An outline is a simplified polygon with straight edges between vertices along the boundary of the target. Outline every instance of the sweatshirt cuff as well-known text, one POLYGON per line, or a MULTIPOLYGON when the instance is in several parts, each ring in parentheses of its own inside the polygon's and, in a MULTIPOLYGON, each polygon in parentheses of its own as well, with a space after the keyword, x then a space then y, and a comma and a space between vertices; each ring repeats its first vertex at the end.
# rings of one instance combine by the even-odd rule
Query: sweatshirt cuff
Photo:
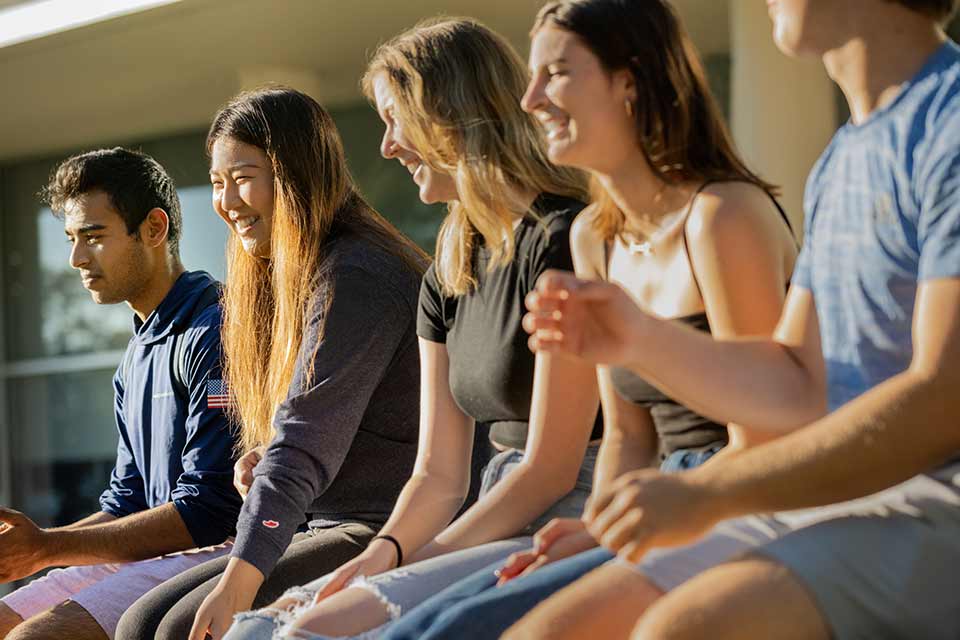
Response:
POLYGON ((269 576, 285 550, 285 546, 281 544, 271 536, 260 535, 242 524, 238 528, 238 533, 230 555, 248 562, 259 570, 265 578, 269 576))

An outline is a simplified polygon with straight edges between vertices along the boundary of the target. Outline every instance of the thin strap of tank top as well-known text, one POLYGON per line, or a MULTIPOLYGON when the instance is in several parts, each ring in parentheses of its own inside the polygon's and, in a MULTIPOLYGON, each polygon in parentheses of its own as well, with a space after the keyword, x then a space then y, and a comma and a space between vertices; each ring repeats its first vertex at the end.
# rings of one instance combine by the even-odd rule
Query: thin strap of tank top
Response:
MULTIPOLYGON (((692 210, 695 201, 705 188, 714 183, 725 182, 729 180, 707 180, 699 187, 692 197, 683 221, 683 231, 682 235, 684 247, 692 278, 700 296, 703 301, 702 291, 692 262, 687 235, 687 221, 692 210)), ((800 246, 793 231, 793 228, 788 216, 776 198, 766 190, 765 192, 768 196, 776 208, 785 224, 795 244, 800 246)))
MULTIPOLYGON (((705 188, 714 183, 724 182, 724 180, 708 180, 701 184, 691 198, 688 208, 683 221, 683 236, 684 247, 693 279, 702 300, 702 292, 691 261, 686 229, 686 223, 695 201, 705 188)), ((771 194, 765 191, 777 210, 788 229, 795 243, 799 246, 791 222, 785 211, 777 199, 771 194)), ((603 252, 602 277, 604 281, 608 280, 610 254, 611 250, 611 242, 604 241, 603 252)))

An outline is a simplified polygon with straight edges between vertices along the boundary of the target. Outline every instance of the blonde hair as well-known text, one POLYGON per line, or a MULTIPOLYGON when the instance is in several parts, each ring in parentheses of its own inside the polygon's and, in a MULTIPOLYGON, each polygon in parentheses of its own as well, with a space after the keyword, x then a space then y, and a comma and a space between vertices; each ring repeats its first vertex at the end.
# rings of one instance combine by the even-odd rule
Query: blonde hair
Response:
POLYGON ((445 295, 464 295, 477 284, 472 264, 479 237, 491 253, 490 269, 507 264, 514 256, 513 224, 517 212, 529 208, 523 194, 549 192, 586 200, 585 177, 579 171, 553 166, 547 158, 542 135, 532 117, 521 110, 520 103, 528 82, 527 70, 514 50, 504 39, 475 20, 462 18, 444 18, 427 20, 378 47, 360 83, 367 98, 374 100, 373 81, 380 75, 387 80, 395 100, 394 118, 401 123, 406 138, 429 168, 450 175, 455 181, 458 199, 448 205, 448 213, 441 226, 436 245, 436 274, 445 295))
MULTIPOLYGON (((238 448, 245 451, 272 441, 274 413, 290 392, 305 327, 314 298, 327 306, 335 292, 330 289, 330 274, 323 268, 328 242, 337 233, 352 232, 403 258, 410 267, 422 275, 428 257, 362 199, 347 168, 341 140, 331 116, 312 98, 289 88, 272 88, 240 94, 216 114, 205 143, 209 154, 216 141, 225 136, 262 149, 269 159, 273 174, 274 200, 269 260, 247 254, 234 233, 228 241, 228 275, 224 302, 223 342, 225 375, 231 390, 231 412, 240 424, 238 448)), ((309 386, 313 367, 307 371, 304 386, 309 386)))

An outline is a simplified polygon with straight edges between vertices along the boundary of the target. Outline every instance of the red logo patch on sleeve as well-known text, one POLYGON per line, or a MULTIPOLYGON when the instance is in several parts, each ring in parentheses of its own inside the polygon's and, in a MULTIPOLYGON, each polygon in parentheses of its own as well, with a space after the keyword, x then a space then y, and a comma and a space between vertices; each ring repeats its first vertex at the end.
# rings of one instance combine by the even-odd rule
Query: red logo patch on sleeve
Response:
POLYGON ((264 520, 263 522, 262 520, 262 525, 266 527, 271 529, 275 529, 278 528, 280 523, 274 520, 264 520))

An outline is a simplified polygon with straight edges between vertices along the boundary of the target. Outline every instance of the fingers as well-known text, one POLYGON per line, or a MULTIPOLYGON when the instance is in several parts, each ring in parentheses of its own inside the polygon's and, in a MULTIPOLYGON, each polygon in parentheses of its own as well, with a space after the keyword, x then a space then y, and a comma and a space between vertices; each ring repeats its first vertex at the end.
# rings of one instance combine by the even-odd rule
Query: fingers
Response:
POLYGON ((330 580, 316 595, 314 599, 314 605, 343 589, 346 584, 359 572, 360 565, 358 564, 346 570, 342 570, 335 573, 330 580))
POLYGON ((616 492, 612 490, 608 490, 599 493, 593 492, 587 501, 582 518, 587 527, 599 516, 616 496, 616 492))
POLYGON ((618 553, 627 545, 642 540, 643 522, 643 511, 637 507, 629 510, 620 518, 609 526, 600 540, 601 545, 613 552, 618 553))
POLYGON ((548 296, 565 297, 569 295, 569 292, 575 290, 581 282, 573 272, 552 269, 548 269, 538 277, 535 288, 538 291, 548 296))
POLYGON ((620 288, 616 285, 603 281, 579 279, 571 272, 552 270, 547 270, 538 278, 535 289, 533 302, 535 306, 528 305, 528 309, 538 311, 553 310, 549 307, 557 302, 572 299, 582 302, 592 301, 596 302, 609 300, 612 295, 620 288))
POLYGON ((528 312, 522 319, 522 326, 526 332, 530 334, 562 332, 564 327, 563 322, 563 313, 560 309, 548 312, 528 312))
POLYGON ((640 563, 650 546, 645 540, 635 540, 623 546, 618 554, 618 557, 631 563, 636 564, 640 563))
POLYGON ((232 624, 232 615, 223 619, 214 619, 210 625, 208 632, 208 635, 214 640, 221 640, 226 634, 232 624))
POLYGON ((519 575, 536 560, 539 554, 535 550, 513 553, 507 560, 503 567, 496 572, 499 578, 497 585, 501 585, 513 578, 519 575))
POLYGON ((617 491, 613 500, 594 518, 588 523, 588 530, 595 539, 605 546, 603 539, 610 528, 622 518, 632 509, 641 509, 637 505, 639 494, 639 488, 631 486, 617 491))
POLYGON ((583 525, 579 520, 570 518, 555 518, 538 531, 533 537, 535 550, 539 553, 546 553, 553 544, 559 539, 573 532, 578 531, 583 529, 583 525))
POLYGON ((209 626, 210 618, 202 608, 197 614, 191 628, 188 640, 205 640, 209 626))
POLYGON ((541 555, 533 562, 521 573, 516 577, 521 578, 527 576, 533 573, 549 562, 549 557, 545 555, 541 555))
POLYGON ((0 522, 10 526, 18 526, 24 524, 27 519, 21 512, 11 509, 0 507, 0 522))

